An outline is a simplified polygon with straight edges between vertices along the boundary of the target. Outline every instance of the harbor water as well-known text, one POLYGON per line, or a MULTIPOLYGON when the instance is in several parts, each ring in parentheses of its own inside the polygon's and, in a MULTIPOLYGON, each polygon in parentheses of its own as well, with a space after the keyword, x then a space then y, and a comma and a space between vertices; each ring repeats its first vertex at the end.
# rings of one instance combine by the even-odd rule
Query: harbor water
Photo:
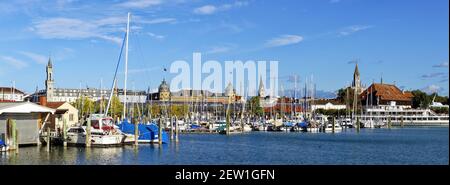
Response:
POLYGON ((334 134, 328 133, 319 133, 253 132, 228 136, 215 134, 181 134, 179 144, 172 143, 160 146, 147 144, 140 144, 137 148, 131 145, 118 147, 100 148, 69 147, 65 149, 60 146, 52 147, 49 153, 45 147, 32 146, 28 147, 21 147, 17 155, 13 152, 5 153, 0 153, 0 164, 19 165, 117 165, 125 164, 130 165, 247 165, 323 165, 345 165, 349 164, 366 165, 391 164, 398 165, 426 165, 430 164, 449 165, 449 127, 436 127, 432 128, 403 128, 381 129, 362 129, 358 134, 353 129, 334 134))

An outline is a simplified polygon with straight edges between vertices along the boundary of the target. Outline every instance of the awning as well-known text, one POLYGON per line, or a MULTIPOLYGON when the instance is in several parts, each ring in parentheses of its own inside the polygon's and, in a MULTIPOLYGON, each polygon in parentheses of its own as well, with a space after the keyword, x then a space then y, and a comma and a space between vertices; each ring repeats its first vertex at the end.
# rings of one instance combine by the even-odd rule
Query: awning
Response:
POLYGON ((8 103, 0 103, 0 115, 4 113, 49 113, 53 114, 57 111, 56 110, 33 103, 29 102, 12 102, 8 103))

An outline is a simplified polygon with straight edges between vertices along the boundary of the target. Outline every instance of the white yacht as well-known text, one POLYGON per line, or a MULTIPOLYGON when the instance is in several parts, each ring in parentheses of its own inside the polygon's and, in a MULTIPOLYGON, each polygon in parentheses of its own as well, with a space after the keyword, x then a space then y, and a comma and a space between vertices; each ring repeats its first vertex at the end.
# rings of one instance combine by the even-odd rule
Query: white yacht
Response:
MULTIPOLYGON (((331 123, 327 124, 325 128, 324 129, 324 130, 326 133, 333 132, 333 124, 329 124, 331 123)), ((338 132, 342 131, 342 127, 338 124, 336 124, 338 123, 334 124, 334 132, 338 132)))
MULTIPOLYGON (((91 132, 91 145, 95 146, 99 146, 116 145, 121 144, 124 138, 124 135, 120 134, 107 134, 104 132, 98 129, 92 129, 91 132)), ((84 126, 82 127, 73 127, 69 128, 67 132, 67 136, 66 140, 68 144, 83 145, 85 145, 86 141, 86 127, 84 126)))
MULTIPOLYGON (((122 144, 127 137, 114 127, 113 123, 113 119, 108 117, 100 117, 96 115, 91 115, 91 129, 90 127, 91 135, 91 145, 96 146, 100 146, 115 145, 122 144)), ((71 127, 67 129, 67 136, 66 140, 68 144, 83 145, 86 143, 86 134, 87 136, 86 126, 79 126, 75 127, 71 127)))

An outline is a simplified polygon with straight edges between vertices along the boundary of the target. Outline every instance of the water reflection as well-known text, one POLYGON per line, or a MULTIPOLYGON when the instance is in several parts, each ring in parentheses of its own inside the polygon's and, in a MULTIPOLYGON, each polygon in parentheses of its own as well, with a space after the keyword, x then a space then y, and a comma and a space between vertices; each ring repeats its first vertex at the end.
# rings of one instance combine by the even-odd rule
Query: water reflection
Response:
POLYGON ((255 133, 231 136, 211 135, 183 135, 183 139, 178 143, 174 142, 162 145, 142 144, 137 147, 130 145, 118 147, 101 148, 95 147, 88 148, 80 147, 63 147, 53 146, 48 153, 45 146, 21 147, 19 153, 11 152, 0 152, 0 164, 22 165, 27 164, 43 164, 58 165, 62 164, 77 165, 136 164, 144 165, 163 164, 276 164, 448 164, 449 153, 448 127, 445 128, 390 129, 363 130, 358 134, 350 129, 346 132, 332 134, 316 133, 318 134, 304 133, 255 133))

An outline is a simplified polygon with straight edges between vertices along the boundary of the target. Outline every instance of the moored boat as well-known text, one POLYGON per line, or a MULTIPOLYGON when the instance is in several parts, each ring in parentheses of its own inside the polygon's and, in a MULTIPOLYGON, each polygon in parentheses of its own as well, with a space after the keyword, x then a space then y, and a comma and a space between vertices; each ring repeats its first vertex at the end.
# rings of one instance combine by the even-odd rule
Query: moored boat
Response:
MULTIPOLYGON (((142 124, 144 123, 138 123, 138 142, 141 143, 158 143, 159 141, 159 127, 154 123, 142 124)), ((117 125, 117 126, 121 132, 125 134, 129 137, 134 138, 124 142, 134 142, 135 140, 134 141, 135 135, 134 137, 135 129, 135 124, 129 123, 128 120, 124 120, 117 125)), ((168 138, 167 134, 163 129, 161 133, 162 137, 162 143, 168 143, 168 138)))

